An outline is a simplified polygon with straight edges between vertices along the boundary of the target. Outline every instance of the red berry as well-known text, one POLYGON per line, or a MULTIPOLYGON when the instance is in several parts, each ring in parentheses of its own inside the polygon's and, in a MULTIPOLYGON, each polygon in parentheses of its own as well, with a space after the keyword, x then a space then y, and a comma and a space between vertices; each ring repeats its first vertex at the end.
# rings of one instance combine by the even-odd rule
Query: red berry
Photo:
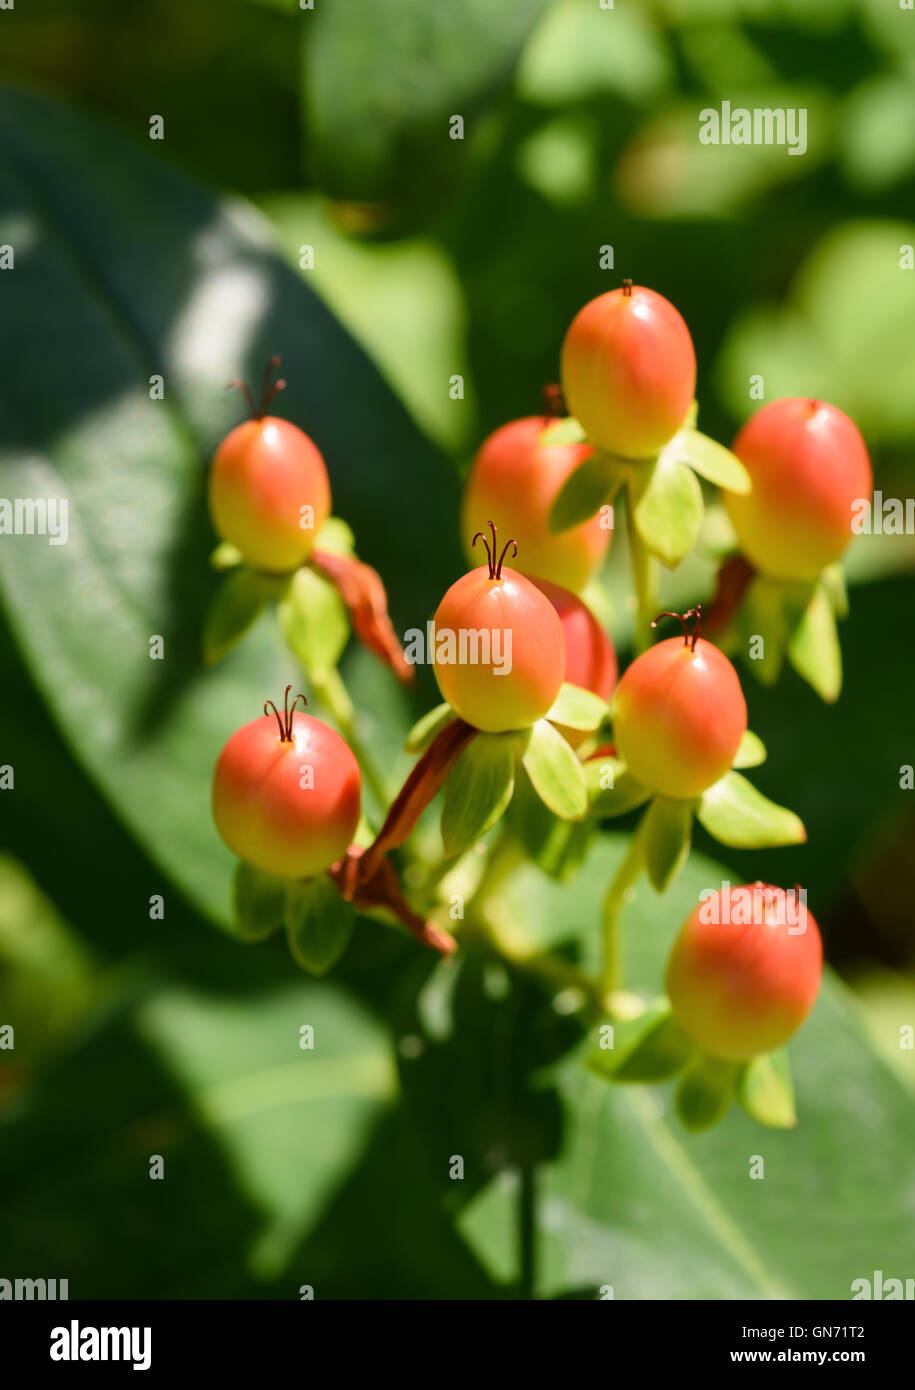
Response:
POLYGON ((629 458, 652 457, 683 425, 695 395, 696 361, 691 335, 681 315, 667 299, 652 290, 625 282, 622 288, 599 295, 580 310, 567 332, 562 351, 562 383, 568 408, 585 429, 588 439, 595 447, 629 458))
MULTIPOLYGON (((618 669, 616 654, 608 635, 589 608, 574 594, 559 586, 540 579, 533 579, 536 586, 550 600, 560 619, 565 637, 566 658, 564 681, 591 691, 608 703, 617 681, 618 669)), ((588 736, 584 732, 558 726, 569 743, 577 748, 588 736)))
POLYGON ((500 427, 484 441, 473 462, 463 493, 461 525, 465 552, 471 556, 472 539, 481 517, 491 517, 499 531, 514 536, 523 555, 525 572, 579 591, 587 582, 604 560, 612 533, 599 516, 556 535, 550 532, 548 521, 552 506, 566 479, 593 450, 586 443, 542 445, 541 439, 547 424, 543 417, 526 417, 500 427))
POLYGON ((872 471, 864 440, 850 418, 831 404, 800 398, 782 398, 765 405, 742 427, 733 446, 751 476, 753 490, 746 495, 724 492, 724 501, 744 554, 761 572, 781 579, 803 581, 815 579, 824 568, 839 559, 850 539, 854 500, 871 496, 873 484, 872 471))
POLYGON ((446 592, 435 615, 435 674, 442 695, 466 722, 487 733, 529 727, 546 714, 556 698, 564 678, 566 655, 562 623, 549 600, 524 576, 496 561, 496 532, 492 526, 493 540, 489 563, 464 575, 446 592))
POLYGON ((283 573, 298 568, 310 553, 318 530, 331 512, 331 493, 324 461, 317 447, 304 432, 286 419, 271 417, 250 419, 229 432, 215 453, 209 479, 209 504, 214 527, 222 538, 237 547, 248 564, 259 569, 283 573))
POLYGON ((342 856, 351 843, 360 815, 361 776, 358 764, 348 745, 334 730, 301 711, 279 713, 274 712, 248 722, 230 737, 217 760, 212 787, 212 808, 216 828, 228 847, 240 858, 268 872, 291 878, 309 877, 321 873, 342 856))
POLYGON ((716 647, 695 635, 687 639, 676 637, 662 641, 638 657, 625 672, 617 688, 612 707, 614 741, 633 776, 651 791, 673 798, 692 799, 721 778, 730 768, 747 726, 747 710, 739 679, 733 665, 716 647))
POLYGON ((817 924, 798 894, 758 883, 724 890, 710 896, 689 915, 674 945, 667 969, 666 989, 679 1025, 705 1052, 716 1057, 738 1061, 777 1049, 789 1039, 813 1008, 822 975, 822 944, 817 924))

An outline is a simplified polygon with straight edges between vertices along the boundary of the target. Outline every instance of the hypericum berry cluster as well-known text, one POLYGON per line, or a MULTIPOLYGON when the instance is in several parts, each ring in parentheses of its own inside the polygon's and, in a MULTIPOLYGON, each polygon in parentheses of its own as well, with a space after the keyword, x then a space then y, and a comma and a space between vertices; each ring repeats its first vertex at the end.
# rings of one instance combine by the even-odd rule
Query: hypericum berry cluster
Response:
MULTIPOLYGON (((405 844, 430 800, 442 791, 443 865, 423 865, 410 879, 434 889, 470 848, 485 853, 497 821, 496 880, 524 854, 559 879, 574 871, 606 820, 635 811, 641 815, 601 911, 605 963, 600 980, 580 979, 597 1017, 615 1019, 622 1041, 611 1057, 599 1050, 588 1063, 613 1080, 655 1080, 681 1074, 677 1104, 684 1122, 697 1128, 721 1118, 733 1098, 764 1124, 793 1123, 793 1098, 780 1050, 814 1006, 822 969, 822 945, 813 915, 788 910, 804 896, 761 883, 707 893, 681 929, 669 957, 665 997, 647 1006, 621 989, 620 915, 642 873, 663 894, 687 860, 694 821, 727 846, 744 849, 803 843, 807 833, 796 815, 764 798, 740 771, 764 760, 765 748, 747 728, 747 706, 732 656, 762 604, 783 647, 771 657, 775 674, 784 654, 827 699, 839 693, 834 670, 816 665, 831 645, 806 641, 805 622, 829 622, 841 585, 833 570, 851 536, 852 504, 872 487, 870 464, 858 430, 840 410, 817 400, 785 399, 766 405, 743 427, 731 452, 696 429, 696 358, 689 329, 675 307, 655 291, 627 282, 587 303, 571 323, 561 350, 562 385, 545 388, 549 412, 508 422, 482 442, 465 483, 459 528, 468 557, 487 559, 451 584, 434 614, 432 660, 444 704, 422 718, 407 739, 418 759, 373 839, 360 819, 361 765, 342 737, 288 700, 236 731, 219 755, 212 787, 216 829, 246 865, 235 900, 284 917, 296 959, 320 971, 341 953, 351 924, 330 944, 323 881, 337 889, 339 909, 387 909, 429 946, 451 952, 455 938, 407 905, 388 855, 405 844), (718 488, 735 537, 710 605, 658 614, 657 562, 673 569, 702 537, 704 506, 701 479, 718 488), (615 648, 598 615, 609 601, 599 582, 618 504, 623 505, 634 588, 636 654, 620 678, 615 648), (661 618, 679 620, 683 633, 651 643, 661 618)), ((301 429, 265 412, 281 381, 270 387, 271 360, 253 418, 230 433, 215 454, 209 502, 216 529, 255 577, 288 586, 301 569, 338 589, 361 639, 403 678, 406 662, 388 619, 381 580, 339 543, 325 545, 332 498, 323 457, 301 429)), ((321 589, 314 577, 294 588, 300 609, 286 630, 313 632, 321 589)), ((300 642, 296 650, 319 690, 336 689, 320 662, 300 642)), ((475 932, 487 934, 488 870, 483 870, 475 932)))

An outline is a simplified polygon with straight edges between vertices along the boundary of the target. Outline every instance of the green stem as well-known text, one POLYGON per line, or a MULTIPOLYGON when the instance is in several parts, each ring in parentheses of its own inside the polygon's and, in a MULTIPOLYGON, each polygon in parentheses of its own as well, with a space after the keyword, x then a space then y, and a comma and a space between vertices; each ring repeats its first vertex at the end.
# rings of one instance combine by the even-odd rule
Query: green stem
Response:
POLYGON ((601 992, 604 1000, 621 990, 623 985, 623 950, 621 918, 628 892, 641 873, 643 866, 642 829, 644 818, 632 837, 629 847, 606 893, 602 913, 603 953, 603 966, 601 980, 601 992))
POLYGON ((315 696, 334 719, 342 735, 350 745, 362 769, 365 781, 382 808, 386 808, 391 797, 382 778, 362 743, 357 730, 355 708, 344 683, 336 668, 331 668, 319 675, 311 674, 310 679, 315 696))
POLYGON ((626 527, 637 605, 637 613, 635 639, 638 650, 643 651, 650 645, 652 633, 651 624, 658 612, 658 601, 656 593, 656 566, 635 523, 634 513, 635 501, 633 486, 631 480, 627 486, 625 505, 626 527))

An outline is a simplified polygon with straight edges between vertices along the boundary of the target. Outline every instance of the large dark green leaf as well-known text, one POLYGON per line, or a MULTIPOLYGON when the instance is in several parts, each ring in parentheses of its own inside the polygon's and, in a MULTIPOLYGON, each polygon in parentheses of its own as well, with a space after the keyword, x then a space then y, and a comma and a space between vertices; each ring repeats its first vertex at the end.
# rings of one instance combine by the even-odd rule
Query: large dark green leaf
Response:
MULTIPOLYGON (((204 615, 217 579, 206 562, 214 540, 205 507, 205 466, 219 437, 242 416, 240 399, 224 390, 228 377, 256 375, 270 352, 281 351, 288 384, 281 410, 310 432, 328 460, 336 511, 353 525, 360 553, 391 579, 392 610, 399 629, 425 617, 458 566, 453 522, 456 482, 441 458, 422 441, 371 365, 299 279, 273 257, 265 225, 249 208, 215 201, 157 158, 51 101, 9 90, 0 92, 0 241, 15 245, 15 271, 3 279, 6 320, 18 326, 0 344, 0 432, 6 493, 13 497, 69 499, 69 540, 53 547, 40 535, 5 537, 0 548, 0 590, 32 675, 76 754, 153 857, 209 915, 227 920, 232 861, 212 829, 207 801, 212 765, 224 738, 297 677, 293 660, 284 654, 272 613, 265 616, 216 670, 204 673, 200 654, 204 615), (421 491, 424 526, 403 526, 404 497, 421 491), (164 400, 149 399, 149 378, 164 377, 164 400), (163 660, 150 659, 150 638, 163 637, 163 660)), ((403 705, 383 672, 374 712, 403 705)))

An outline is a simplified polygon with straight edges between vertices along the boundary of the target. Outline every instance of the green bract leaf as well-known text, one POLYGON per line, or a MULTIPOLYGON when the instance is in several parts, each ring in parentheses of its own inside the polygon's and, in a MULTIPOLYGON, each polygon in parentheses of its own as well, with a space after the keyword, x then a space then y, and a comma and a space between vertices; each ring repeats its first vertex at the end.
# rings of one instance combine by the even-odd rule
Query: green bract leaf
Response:
POLYGON ((759 683, 769 688, 775 684, 781 672, 792 633, 801 619, 813 591, 809 584, 791 584, 757 575, 748 587, 741 616, 741 624, 750 657, 749 664, 759 683))
POLYGON ((676 800, 658 796, 653 799, 647 811, 641 828, 646 868, 652 884, 659 893, 663 893, 679 872, 689 854, 695 802, 676 800))
POLYGON ((703 507, 701 487, 694 473, 678 461, 668 444, 653 464, 646 462, 633 472, 629 483, 628 500, 633 509, 633 519, 638 532, 649 551, 670 568, 675 568, 693 547, 702 525, 703 507))
POLYGON ((355 908, 342 897, 333 883, 325 874, 313 879, 289 882, 287 886, 284 917, 290 951, 296 962, 312 974, 323 975, 340 959, 349 943, 355 922, 355 908))
POLYGON ((782 1049, 771 1054, 756 1057, 743 1068, 738 1082, 737 1100, 746 1113, 763 1125, 773 1128, 794 1128, 797 1123, 794 1089, 787 1050, 782 1049))
POLYGON ((663 998, 652 1003, 639 1017, 619 1023, 600 1025, 599 1044, 587 1057, 587 1064, 591 1070, 613 1081, 650 1083, 663 1081, 675 1075, 681 1070, 695 1050, 695 1046, 683 1033, 673 1017, 668 999, 663 998))
POLYGON ((224 541, 215 547, 210 556, 210 563, 212 568, 220 572, 232 570, 243 562, 243 557, 240 551, 229 542, 224 541))
POLYGON ((848 616, 849 608, 847 587, 841 566, 837 563, 825 568, 821 575, 821 582, 827 594, 836 617, 841 619, 848 616))
POLYGON ((552 723, 580 731, 595 731, 609 714, 609 707, 605 701, 589 690, 564 682, 555 702, 544 717, 552 723))
POLYGON ((239 862, 234 874, 232 900, 233 911, 232 923, 235 934, 243 941, 254 943, 265 940, 284 924, 286 880, 259 869, 245 862, 239 862))
POLYGON ((588 520, 598 512, 602 506, 612 501, 623 481, 625 464, 609 455, 596 451, 584 460, 567 479, 555 500, 549 518, 549 530, 558 533, 588 520))
POLYGON ((229 572, 216 591, 206 617, 203 636, 204 659, 209 664, 215 664, 237 643, 253 624, 266 604, 281 591, 282 583, 244 567, 240 567, 229 572))
POLYGON ((438 733, 457 717, 453 708, 446 702, 435 707, 421 718, 410 730, 405 741, 405 751, 412 753, 421 753, 431 743, 438 733))
POLYGON ((517 783, 507 817, 513 833, 522 844, 527 855, 545 874, 558 881, 565 881, 572 876, 582 861, 597 827, 593 820, 571 821, 557 819, 534 791, 528 779, 522 779, 517 783))
POLYGON ((586 436, 584 429, 578 420, 573 417, 568 417, 554 421, 545 427, 540 437, 540 444, 544 447, 585 442, 586 436))
POLYGON ((525 744, 522 761, 534 788, 543 802, 560 818, 568 820, 581 820, 587 809, 587 791, 582 767, 566 740, 545 719, 541 719, 524 736, 525 744))
POLYGON ((723 1119, 733 1101, 740 1072, 739 1064, 701 1055, 688 1067, 678 1087, 676 1095, 676 1110, 684 1126, 690 1130, 697 1131, 712 1127, 723 1119))
POLYGON ((316 534, 313 549, 318 550, 325 550, 340 554, 351 555, 355 553, 355 539, 351 528, 341 517, 329 516, 316 534))
POLYGON ((743 736, 732 764, 733 768, 746 768, 760 765, 765 762, 767 755, 765 746, 760 738, 748 729, 743 736))
POLYGON ((738 772, 731 771, 703 793, 696 813, 700 822, 711 835, 722 843, 735 848, 763 848, 799 844, 806 841, 806 832, 803 823, 795 813, 769 800, 738 772))
POLYGON ((728 449, 709 437, 694 429, 687 428, 680 431, 667 447, 681 463, 687 464, 697 473, 718 486, 735 493, 744 494, 751 492, 751 479, 742 462, 728 449))
POLYGON ((824 700, 831 703, 838 699, 842 683, 841 651, 833 606, 824 587, 819 585, 789 639, 788 658, 791 664, 824 700))
POLYGON ((279 616, 284 638, 307 673, 319 676, 336 667, 348 640, 350 629, 345 606, 335 588, 312 568, 304 567, 296 572, 279 607, 279 616))
POLYGON ((514 787, 515 741, 512 735, 478 733, 462 752, 445 782, 441 820, 441 833, 445 852, 450 856, 462 853, 486 832, 502 815, 511 799, 514 787))
POLYGON ((588 760, 583 766, 589 799, 589 814, 595 817, 612 817, 622 815, 648 800, 652 793, 640 784, 629 772, 624 761, 613 755, 603 754, 588 760))

